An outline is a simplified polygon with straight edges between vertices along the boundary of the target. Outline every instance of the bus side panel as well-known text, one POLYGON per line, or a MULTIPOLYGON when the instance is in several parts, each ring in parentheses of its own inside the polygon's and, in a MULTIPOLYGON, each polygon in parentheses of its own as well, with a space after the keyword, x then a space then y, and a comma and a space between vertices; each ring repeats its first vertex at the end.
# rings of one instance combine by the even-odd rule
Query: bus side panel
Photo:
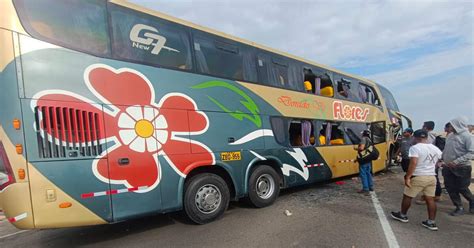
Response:
POLYGON ((13 33, 6 30, 0 29, 0 140, 7 158, 6 159, 11 167, 16 183, 11 184, 5 188, 0 192, 0 208, 3 208, 7 218, 14 218, 11 222, 19 228, 34 228, 28 179, 27 163, 25 157, 26 152, 24 148, 19 155, 17 151, 16 145, 24 146, 23 128, 14 129, 12 122, 15 119, 21 120, 21 109, 20 104, 15 56, 14 57, 13 33), (20 176, 20 172, 25 175, 20 176))

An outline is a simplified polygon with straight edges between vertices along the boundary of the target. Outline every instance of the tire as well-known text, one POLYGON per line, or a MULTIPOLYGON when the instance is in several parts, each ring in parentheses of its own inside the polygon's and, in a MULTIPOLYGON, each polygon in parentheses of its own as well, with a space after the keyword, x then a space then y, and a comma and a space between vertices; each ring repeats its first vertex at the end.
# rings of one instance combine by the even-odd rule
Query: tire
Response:
POLYGON ((248 198, 249 202, 254 206, 258 208, 262 208, 273 204, 278 196, 280 189, 280 177, 277 173, 272 167, 265 165, 261 165, 254 169, 251 175, 250 174, 248 189, 249 189, 248 198))
POLYGON ((230 194, 229 189, 225 181, 220 177, 214 174, 208 173, 203 173, 193 177, 185 184, 184 207, 185 212, 190 220, 197 224, 205 224, 213 221, 221 217, 228 207, 230 199, 230 194))

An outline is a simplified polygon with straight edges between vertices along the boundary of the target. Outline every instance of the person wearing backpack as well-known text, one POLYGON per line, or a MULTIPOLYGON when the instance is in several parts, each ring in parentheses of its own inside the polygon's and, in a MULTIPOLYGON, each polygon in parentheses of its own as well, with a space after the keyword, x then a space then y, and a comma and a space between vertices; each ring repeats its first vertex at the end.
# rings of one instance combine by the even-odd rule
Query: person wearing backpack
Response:
POLYGON ((374 190, 373 187, 373 181, 371 172, 372 170, 372 161, 378 159, 378 151, 372 143, 370 137, 371 134, 369 130, 365 130, 361 132, 362 137, 360 142, 358 146, 353 149, 358 151, 357 161, 359 164, 359 174, 362 185, 362 189, 361 189, 356 192, 360 193, 364 193, 368 194, 369 192, 374 190))

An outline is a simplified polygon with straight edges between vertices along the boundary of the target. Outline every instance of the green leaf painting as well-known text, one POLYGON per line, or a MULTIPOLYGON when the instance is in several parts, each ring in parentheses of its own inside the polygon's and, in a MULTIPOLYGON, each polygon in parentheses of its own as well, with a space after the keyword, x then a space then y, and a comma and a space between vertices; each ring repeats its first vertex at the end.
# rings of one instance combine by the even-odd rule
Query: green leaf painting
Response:
POLYGON ((205 89, 217 87, 222 87, 228 89, 242 97, 244 99, 239 102, 252 114, 244 113, 239 110, 232 110, 228 108, 222 103, 218 101, 214 98, 208 95, 208 98, 221 109, 225 112, 232 116, 232 117, 241 121, 245 118, 251 121, 259 128, 260 128, 262 124, 261 119, 259 115, 260 110, 256 104, 245 92, 233 85, 229 83, 221 81, 209 81, 194 86, 191 88, 198 89, 205 89))

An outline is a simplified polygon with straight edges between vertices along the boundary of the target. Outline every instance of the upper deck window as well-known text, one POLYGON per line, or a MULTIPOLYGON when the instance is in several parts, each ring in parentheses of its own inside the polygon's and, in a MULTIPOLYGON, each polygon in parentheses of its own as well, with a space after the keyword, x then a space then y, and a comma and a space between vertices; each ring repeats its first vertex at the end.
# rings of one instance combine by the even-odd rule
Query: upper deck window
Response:
POLYGON ((174 23, 155 17, 126 9, 110 3, 109 8, 111 18, 112 38, 112 54, 120 59, 127 59, 148 64, 156 65, 176 69, 188 70, 191 69, 192 61, 188 31, 183 27, 174 23))
POLYGON ((64 0, 60 1, 54 0, 15 0, 15 5, 23 25, 28 33, 34 37, 57 45, 98 55, 104 55, 109 54, 107 22, 106 2, 98 0, 64 0))
POLYGON ((380 106, 380 101, 373 87, 367 85, 362 83, 359 83, 359 96, 361 100, 361 102, 371 104, 380 106))

